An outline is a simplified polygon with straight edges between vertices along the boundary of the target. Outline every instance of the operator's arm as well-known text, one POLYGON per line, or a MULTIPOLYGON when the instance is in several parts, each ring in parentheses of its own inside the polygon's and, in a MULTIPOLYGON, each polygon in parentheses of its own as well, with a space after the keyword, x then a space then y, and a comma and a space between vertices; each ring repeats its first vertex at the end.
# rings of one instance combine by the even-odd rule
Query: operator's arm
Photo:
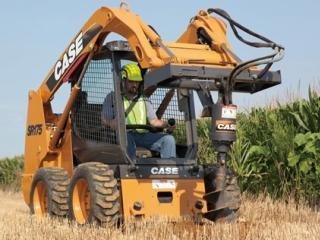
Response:
POLYGON ((169 126, 167 122, 160 119, 154 118, 156 119, 153 119, 149 121, 151 126, 157 128, 167 128, 169 126))
POLYGON ((157 117, 154 110, 152 105, 150 101, 148 99, 146 102, 147 113, 147 117, 149 122, 152 127, 159 128, 166 128, 172 131, 173 130, 175 129, 175 126, 170 126, 167 122, 167 121, 162 120, 157 118, 157 117))
POLYGON ((116 127, 116 122, 114 109, 113 105, 114 101, 114 95, 113 93, 109 93, 106 97, 103 104, 101 115, 101 120, 102 124, 104 127, 108 127, 112 129, 115 129, 116 127))

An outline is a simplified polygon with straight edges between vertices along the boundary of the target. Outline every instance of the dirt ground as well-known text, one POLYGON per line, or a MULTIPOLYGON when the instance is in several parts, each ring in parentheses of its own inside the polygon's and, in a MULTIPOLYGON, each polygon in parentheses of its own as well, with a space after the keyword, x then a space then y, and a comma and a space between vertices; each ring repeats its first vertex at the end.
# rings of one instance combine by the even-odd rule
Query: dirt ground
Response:
POLYGON ((101 228, 94 226, 78 226, 74 223, 70 223, 65 219, 38 218, 29 214, 29 210, 23 200, 21 193, 13 193, 0 191, 0 240, 23 239, 47 240, 56 239, 74 239, 81 240, 88 239, 92 240, 99 239, 158 239, 162 240, 181 239, 211 239, 256 240, 260 239, 303 240, 320 240, 320 213, 313 211, 307 207, 303 206, 297 206, 292 203, 274 202, 269 198, 264 198, 252 199, 248 197, 242 197, 242 206, 240 210, 241 216, 237 222, 232 224, 220 223, 216 224, 212 223, 205 223, 202 225, 196 225, 190 222, 184 221, 173 223, 167 221, 163 218, 156 218, 128 224, 120 228, 101 228))

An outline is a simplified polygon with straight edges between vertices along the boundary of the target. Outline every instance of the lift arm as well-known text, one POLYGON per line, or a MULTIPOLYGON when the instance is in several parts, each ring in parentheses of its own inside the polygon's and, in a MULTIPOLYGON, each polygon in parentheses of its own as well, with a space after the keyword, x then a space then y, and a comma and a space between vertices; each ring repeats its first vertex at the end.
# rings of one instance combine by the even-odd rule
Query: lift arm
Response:
MULTIPOLYGON (((85 61, 88 56, 90 51, 99 51, 105 39, 109 33, 116 33, 122 36, 127 40, 139 63, 142 68, 155 69, 169 63, 185 64, 210 65, 232 68, 238 63, 237 59, 229 53, 222 50, 222 46, 226 46, 230 49, 226 36, 226 29, 223 21, 209 16, 205 21, 196 20, 176 43, 164 43, 158 34, 148 25, 143 22, 139 16, 126 9, 118 8, 110 8, 102 7, 95 12, 85 24, 80 31, 65 50, 48 74, 38 90, 44 104, 50 102, 54 94, 59 88, 64 81, 69 81, 76 70, 83 67, 85 61), (211 29, 210 33, 214 34, 215 43, 212 43, 211 49, 206 45, 201 45, 195 38, 194 29, 199 29, 200 25, 206 29, 211 29), (204 22, 206 26, 202 26, 204 22)), ((205 16, 198 16, 201 18, 206 18, 205 16)))
POLYGON ((88 56, 90 51, 98 51, 107 35, 112 32, 120 35, 127 39, 139 62, 143 68, 152 68, 160 66, 169 61, 170 56, 167 53, 166 59, 157 57, 156 47, 153 47, 152 44, 158 44, 162 42, 160 38, 153 30, 143 23, 140 17, 127 10, 102 7, 93 14, 62 54, 45 79, 38 90, 38 92, 41 96, 44 103, 48 103, 64 81, 68 81, 76 70, 84 64, 85 60, 88 56))

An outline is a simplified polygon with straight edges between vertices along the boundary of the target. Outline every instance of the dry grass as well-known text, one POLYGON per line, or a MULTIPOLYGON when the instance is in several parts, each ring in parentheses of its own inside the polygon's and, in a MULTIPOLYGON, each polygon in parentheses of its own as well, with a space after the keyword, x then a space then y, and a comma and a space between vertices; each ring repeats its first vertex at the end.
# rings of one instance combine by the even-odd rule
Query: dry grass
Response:
POLYGON ((282 202, 274 202, 269 198, 252 199, 248 197, 243 197, 243 204, 241 208, 241 217, 238 223, 230 224, 221 224, 206 223, 200 226, 186 221, 181 221, 174 224, 167 222, 163 219, 151 219, 129 224, 123 228, 100 228, 92 226, 87 226, 81 227, 74 224, 70 224, 65 220, 61 220, 46 218, 38 218, 29 215, 29 212, 22 199, 21 193, 9 193, 0 192, 0 239, 44 239, 48 240, 53 239, 88 239, 92 240, 97 239, 163 239, 167 240, 172 239, 230 239, 237 240, 250 239, 254 240, 263 239, 279 239, 283 240, 306 239, 311 240, 320 238, 320 212, 314 212, 310 209, 304 206, 297 206, 292 203, 286 204, 282 202))

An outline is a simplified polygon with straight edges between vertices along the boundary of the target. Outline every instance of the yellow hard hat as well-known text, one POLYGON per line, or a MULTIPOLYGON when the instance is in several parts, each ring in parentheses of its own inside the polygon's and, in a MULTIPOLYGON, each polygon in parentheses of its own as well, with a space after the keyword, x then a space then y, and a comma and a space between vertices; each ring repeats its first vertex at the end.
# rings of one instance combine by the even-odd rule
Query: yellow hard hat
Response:
POLYGON ((141 71, 138 65, 130 63, 131 64, 126 64, 121 70, 121 75, 122 79, 127 79, 131 81, 135 81, 140 82, 143 80, 142 76, 141 71))

